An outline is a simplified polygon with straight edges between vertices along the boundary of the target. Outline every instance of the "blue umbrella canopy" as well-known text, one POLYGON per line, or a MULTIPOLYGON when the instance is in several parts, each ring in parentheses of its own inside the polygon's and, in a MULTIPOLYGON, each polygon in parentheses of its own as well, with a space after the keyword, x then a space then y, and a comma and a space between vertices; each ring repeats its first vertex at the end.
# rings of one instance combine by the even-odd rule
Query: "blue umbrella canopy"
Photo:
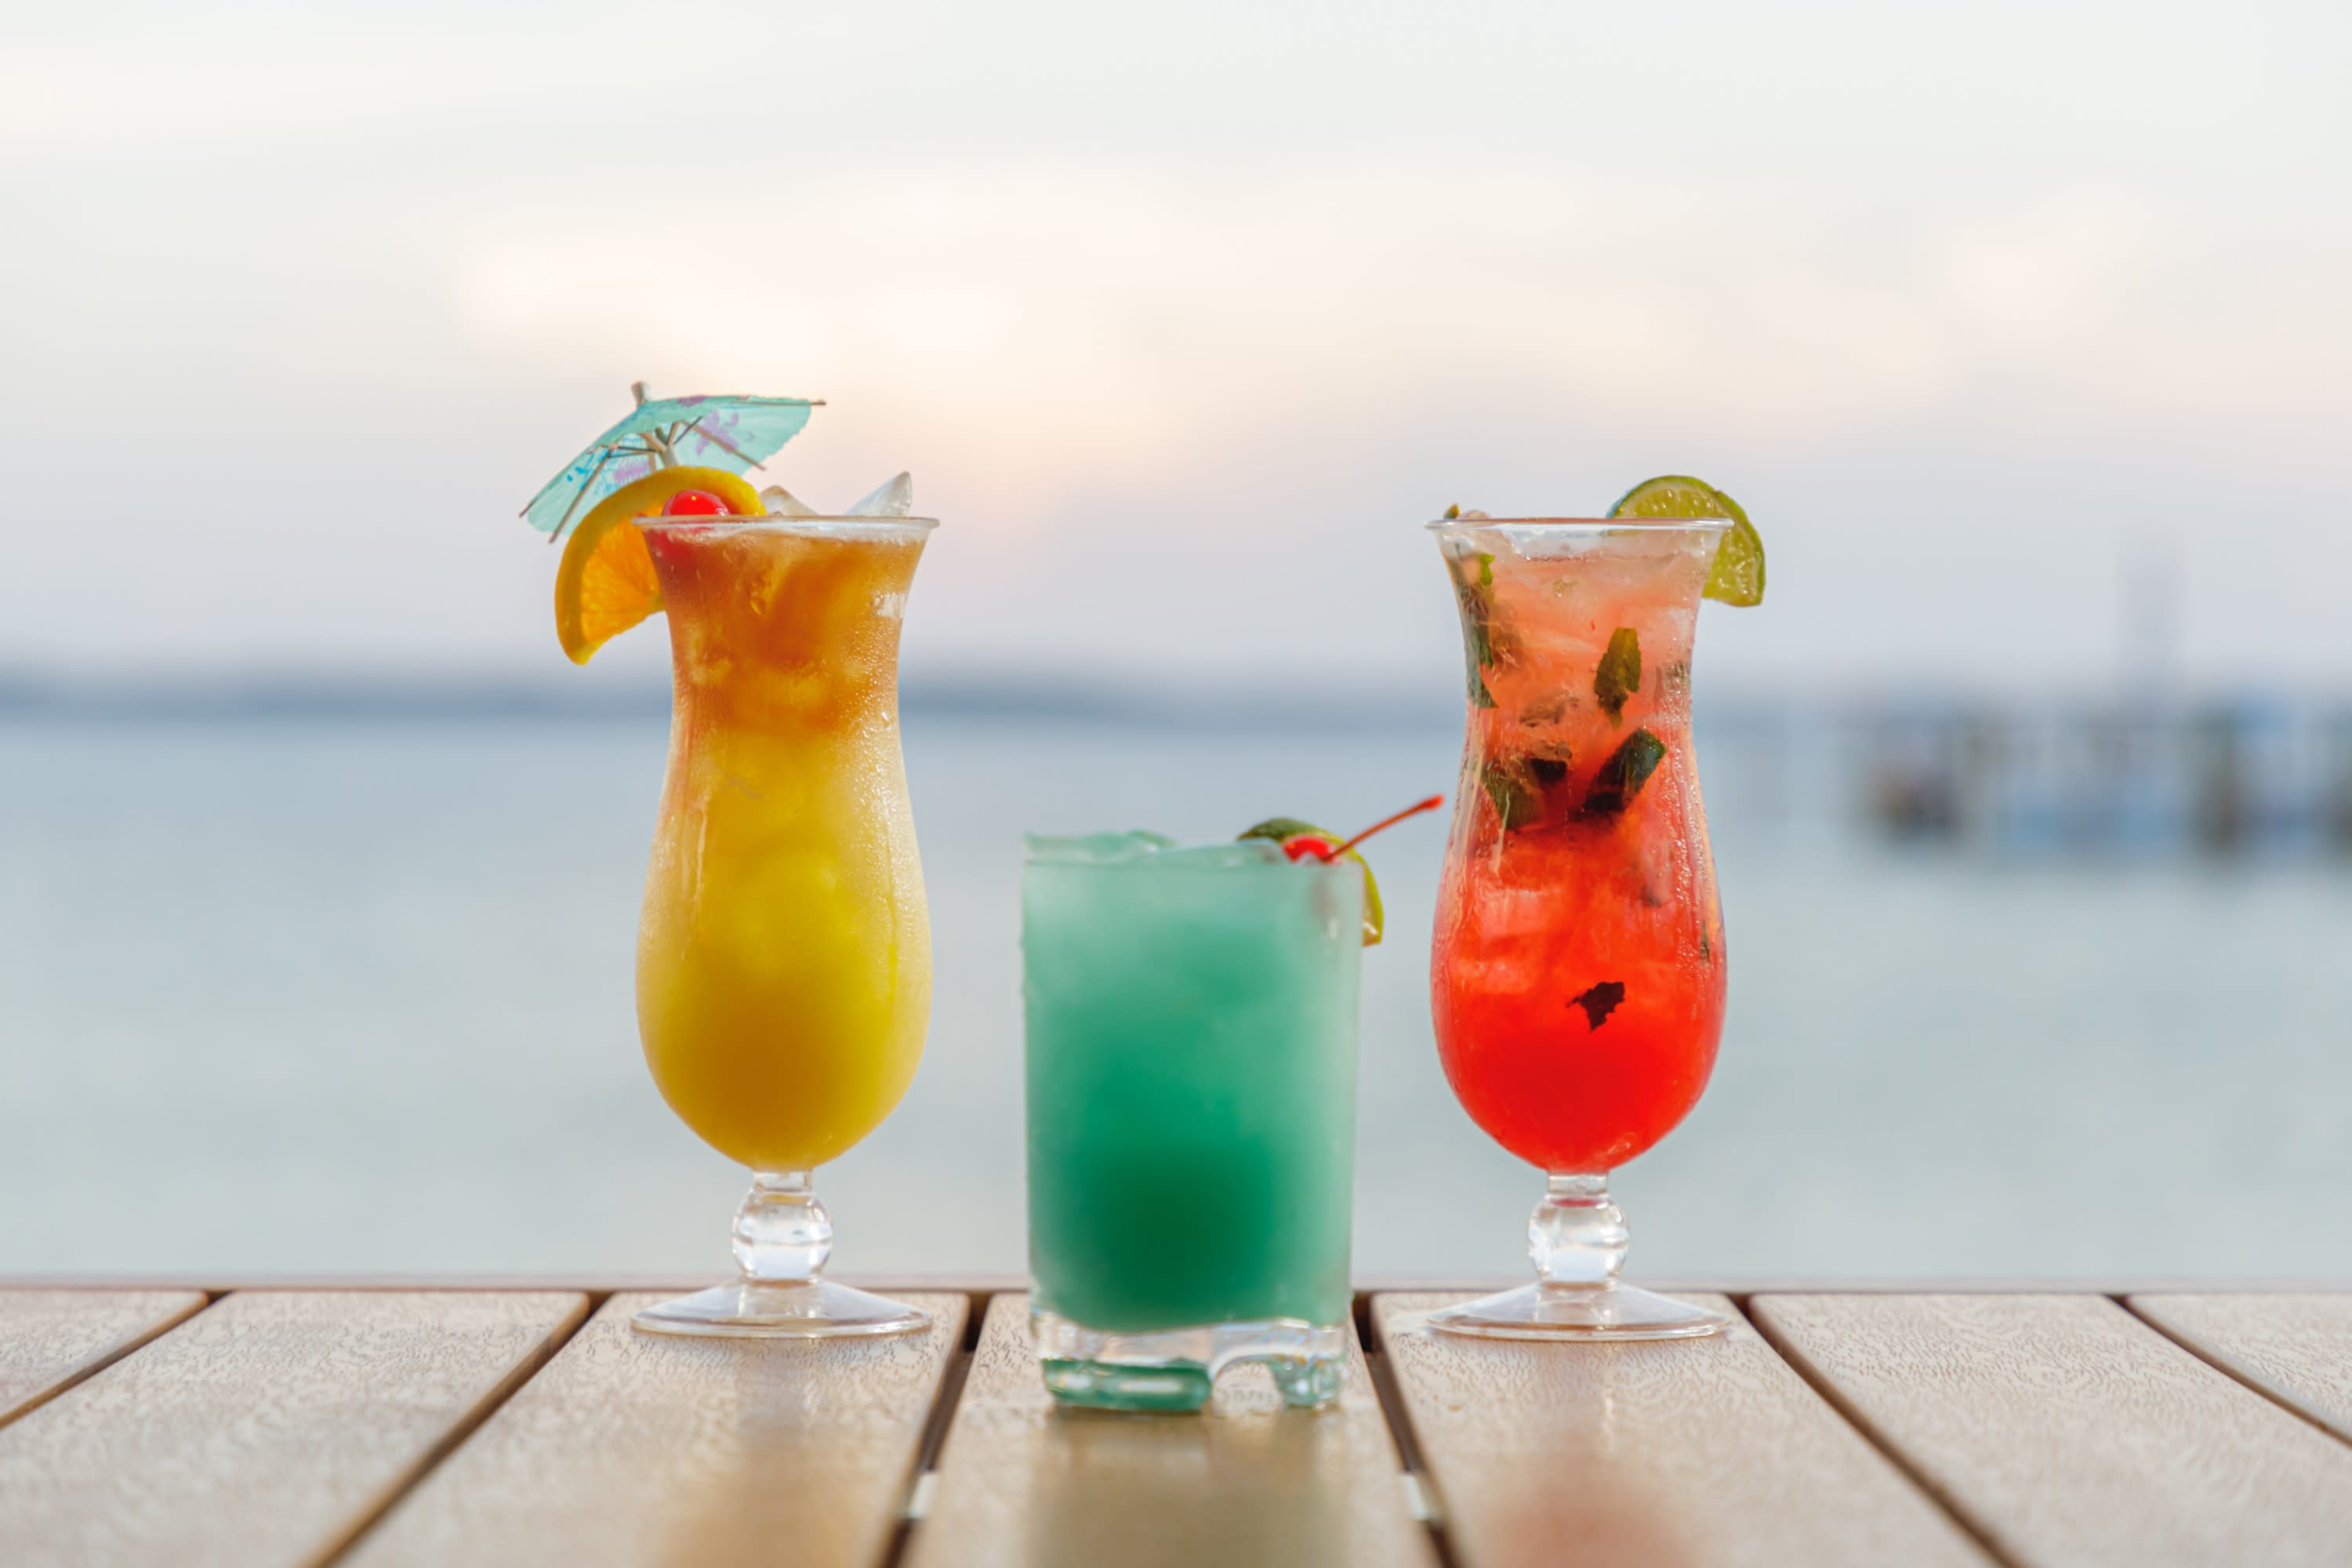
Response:
POLYGON ((739 473, 758 466, 806 426, 810 410, 823 400, 709 395, 648 401, 643 382, 632 387, 639 404, 632 414, 604 433, 534 497, 521 514, 533 529, 557 540, 603 497, 659 467, 687 465, 714 467, 739 473))

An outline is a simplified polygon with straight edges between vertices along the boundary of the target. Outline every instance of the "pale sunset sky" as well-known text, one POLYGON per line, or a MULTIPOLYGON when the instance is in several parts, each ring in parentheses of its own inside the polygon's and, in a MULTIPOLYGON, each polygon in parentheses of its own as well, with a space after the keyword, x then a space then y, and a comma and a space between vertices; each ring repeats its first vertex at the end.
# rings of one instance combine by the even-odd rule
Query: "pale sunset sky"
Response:
POLYGON ((0 64, 0 473, 10 564, 0 601, 0 674, 638 680, 662 667, 663 638, 643 631, 578 673, 556 651, 547 599, 556 556, 514 513, 647 379, 659 393, 761 391, 828 399, 770 475, 829 507, 911 468, 920 510, 942 519, 909 614, 908 676, 985 672, 1439 689, 1458 679, 1450 600, 1422 522, 1453 501, 1502 512, 1591 513, 1647 473, 1699 472, 1745 501, 1771 551, 1768 605, 1707 613, 1700 679, 1726 690, 1864 690, 1918 681, 2033 695, 2116 681, 2136 582, 2177 584, 2177 668, 2199 688, 2352 684, 2352 6, 2332 4, 1611 5, 224 5, 38 8, 13 16, 0 64))

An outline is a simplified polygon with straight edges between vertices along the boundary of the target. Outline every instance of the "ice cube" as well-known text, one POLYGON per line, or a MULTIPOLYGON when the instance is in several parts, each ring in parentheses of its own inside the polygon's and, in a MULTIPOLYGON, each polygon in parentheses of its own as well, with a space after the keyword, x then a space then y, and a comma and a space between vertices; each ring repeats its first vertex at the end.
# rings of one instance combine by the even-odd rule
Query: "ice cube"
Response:
POLYGON ((1271 839, 1256 838, 1230 842, 1165 849, 1155 858, 1155 865, 1175 869, 1225 870, 1286 862, 1287 858, 1281 847, 1271 839))
POLYGON ((904 517, 910 513, 912 502, 911 475, 902 472, 850 507, 845 515, 855 517, 904 517))
POLYGON ((1075 837, 1024 836, 1027 858, 1034 862, 1057 864, 1116 864, 1148 858, 1174 847, 1175 840, 1155 833, 1136 831, 1103 833, 1075 837))
POLYGON ((814 510, 802 502, 781 485, 771 485, 760 492, 766 514, 771 516, 810 517, 818 515, 814 510))

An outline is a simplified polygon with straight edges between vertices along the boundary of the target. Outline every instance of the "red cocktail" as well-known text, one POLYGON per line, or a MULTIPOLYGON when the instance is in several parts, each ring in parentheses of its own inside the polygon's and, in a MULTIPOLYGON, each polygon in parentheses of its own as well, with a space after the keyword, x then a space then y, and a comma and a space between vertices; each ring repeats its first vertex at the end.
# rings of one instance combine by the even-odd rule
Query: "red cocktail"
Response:
POLYGON ((1695 1106, 1713 1068, 1727 994, 1724 936, 1690 737, 1690 658, 1701 595, 1725 523, 1468 520, 1435 525, 1463 613, 1470 701, 1466 742, 1433 948, 1433 1015, 1444 1068, 1465 1110, 1504 1147, 1551 1174, 1551 1189, 1530 1226, 1539 1284, 1437 1314, 1437 1326, 1487 1334, 1661 1337, 1713 1332, 1719 1317, 1615 1283, 1626 1243, 1622 1216, 1607 1197, 1606 1173, 1654 1146, 1695 1106))

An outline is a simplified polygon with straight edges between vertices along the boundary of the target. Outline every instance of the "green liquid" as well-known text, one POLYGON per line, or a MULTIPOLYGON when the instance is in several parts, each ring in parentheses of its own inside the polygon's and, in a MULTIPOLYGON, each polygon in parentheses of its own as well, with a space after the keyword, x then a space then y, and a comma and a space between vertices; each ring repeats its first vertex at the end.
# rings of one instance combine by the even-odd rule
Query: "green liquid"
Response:
POLYGON ((1362 880, 1360 869, 1189 851, 1104 864, 1031 859, 1024 882, 1030 1247, 1036 1305, 1092 1329, 1129 1332, 1279 1317, 1332 1325, 1347 1319, 1362 880))

